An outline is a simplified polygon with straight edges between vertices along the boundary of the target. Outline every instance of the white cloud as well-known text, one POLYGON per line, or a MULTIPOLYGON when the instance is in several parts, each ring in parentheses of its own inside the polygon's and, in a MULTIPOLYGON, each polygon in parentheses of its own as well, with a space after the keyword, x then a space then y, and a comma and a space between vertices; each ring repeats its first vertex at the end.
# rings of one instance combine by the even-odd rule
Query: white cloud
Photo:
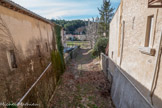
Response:
MULTIPOLYGON (((49 19, 53 18, 60 19, 60 18, 63 19, 64 17, 79 16, 84 16, 88 15, 97 16, 98 14, 97 6, 98 7, 100 7, 102 3, 103 0, 11 0, 18 4, 40 15, 49 19)), ((119 0, 110 0, 114 3, 121 1, 119 0)))
POLYGON ((92 15, 96 14, 93 9, 85 9, 75 10, 71 9, 70 11, 70 9, 68 10, 54 11, 48 12, 45 14, 43 15, 46 17, 51 19, 52 18, 61 19, 59 18, 63 19, 64 16, 69 17, 67 16, 71 17, 69 16, 75 16, 73 15, 78 16, 82 16, 86 14, 87 12, 91 12, 87 14, 92 15))

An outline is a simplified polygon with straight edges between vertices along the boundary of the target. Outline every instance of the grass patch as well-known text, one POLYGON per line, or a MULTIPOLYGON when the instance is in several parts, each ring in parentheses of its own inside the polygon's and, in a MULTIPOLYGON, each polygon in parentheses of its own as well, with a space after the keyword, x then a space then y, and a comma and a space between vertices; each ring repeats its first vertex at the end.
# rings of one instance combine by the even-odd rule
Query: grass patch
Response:
POLYGON ((67 46, 79 46, 84 47, 85 46, 89 46, 89 41, 68 41, 66 42, 67 46))

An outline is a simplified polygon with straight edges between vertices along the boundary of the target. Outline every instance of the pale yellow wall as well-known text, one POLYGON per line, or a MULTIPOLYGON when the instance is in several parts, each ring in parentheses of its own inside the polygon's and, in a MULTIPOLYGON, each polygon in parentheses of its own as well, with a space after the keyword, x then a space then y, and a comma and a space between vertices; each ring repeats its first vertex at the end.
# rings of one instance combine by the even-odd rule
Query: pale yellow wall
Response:
MULTIPOLYGON (((139 49, 140 47, 144 47, 146 32, 147 21, 147 17, 151 15, 154 15, 154 21, 153 28, 155 28, 155 21, 157 13, 157 8, 149 8, 147 7, 148 3, 148 0, 123 0, 123 4, 122 21, 125 21, 124 42, 123 53, 121 67, 132 77, 138 82, 136 83, 134 82, 136 85, 146 97, 149 101, 150 100, 150 96, 149 96, 153 79, 155 65, 157 54, 156 52, 155 56, 148 55, 141 53, 139 49), (143 86, 149 91, 146 92, 142 87, 137 84, 139 83, 143 86), (135 19, 134 22, 134 28, 133 25, 133 19, 135 19)), ((118 64, 117 61, 118 57, 116 56, 118 47, 117 48, 118 40, 118 36, 117 34, 119 30, 118 31, 119 19, 117 22, 117 16, 119 16, 119 10, 117 11, 110 25, 110 29, 109 54, 110 58, 111 56, 111 52, 114 51, 114 57, 116 58, 112 59, 118 64)), ((155 33, 155 39, 153 42, 153 36, 151 39, 151 48, 154 48, 157 52, 161 31, 162 33, 162 10, 160 7, 159 9, 156 26, 155 33)), ((159 78, 158 85, 157 90, 158 88, 158 92, 155 92, 155 95, 161 99, 162 99, 162 95, 160 91, 161 89, 162 91, 162 86, 161 84, 162 78, 159 78)))
POLYGON ((51 25, 36 19, 31 17, 14 11, 4 7, 0 6, 0 15, 2 19, 6 24, 7 27, 10 32, 12 37, 15 44, 18 49, 20 46, 23 52, 24 56, 28 56, 28 51, 27 51, 29 48, 32 49, 36 48, 36 46, 31 46, 33 45, 31 41, 38 41, 34 43, 36 44, 40 44, 41 46, 41 47, 45 45, 45 42, 48 42, 51 48, 52 44, 52 32, 51 25))
POLYGON ((155 56, 151 56, 149 55, 143 54, 139 51, 139 47, 144 46, 145 38, 146 34, 147 18, 148 16, 156 13, 156 9, 148 9, 147 6, 147 2, 146 0, 142 1, 137 1, 137 0, 129 2, 128 0, 124 0, 123 5, 123 19, 121 19, 125 21, 125 35, 123 56, 122 67, 126 71, 138 81, 142 83, 143 85, 149 89, 150 89, 152 81, 149 79, 152 79, 152 73, 154 69, 155 60, 155 56), (135 17, 134 25, 134 29, 132 29, 133 23, 133 17, 135 17))
POLYGON ((117 62, 118 56, 118 43, 119 39, 118 41, 119 37, 119 29, 120 23, 119 25, 120 21, 120 14, 121 8, 120 7, 122 6, 119 6, 119 7, 110 24, 110 30, 109 45, 109 56, 112 57, 112 51, 113 53, 113 59, 116 63, 117 62))
POLYGON ((51 50, 55 43, 52 44, 53 40, 53 30, 52 32, 53 27, 52 25, 31 17, 4 7, 0 6, 0 83, 1 81, 0 88, 0 100, 4 102, 15 102, 19 101, 19 100, 29 88, 25 85, 31 86, 33 83, 43 71, 48 64, 50 63, 51 56, 51 50), (17 68, 12 69, 11 64, 11 59, 9 51, 14 49, 16 60, 17 68), (38 49, 35 47, 40 44, 41 58, 38 54, 38 49), (46 43, 48 44, 48 50, 47 52, 46 43))

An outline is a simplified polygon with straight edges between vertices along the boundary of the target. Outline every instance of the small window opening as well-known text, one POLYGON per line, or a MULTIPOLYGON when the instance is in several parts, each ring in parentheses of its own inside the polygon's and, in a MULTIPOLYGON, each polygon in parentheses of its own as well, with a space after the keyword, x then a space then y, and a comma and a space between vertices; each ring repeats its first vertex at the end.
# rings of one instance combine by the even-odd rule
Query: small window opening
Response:
POLYGON ((147 22, 147 27, 146 36, 145 43, 145 47, 147 47, 152 46, 150 44, 151 36, 152 38, 153 26, 154 16, 149 16, 147 22))
POLYGON ((113 54, 114 52, 112 51, 111 57, 113 60, 113 54))
POLYGON ((45 43, 47 52, 48 52, 48 46, 47 42, 45 43))
POLYGON ((40 45, 37 45, 37 52, 39 57, 41 57, 40 45))
POLYGON ((14 50, 10 50, 9 53, 10 51, 10 58, 11 62, 10 60, 11 64, 12 69, 13 68, 17 68, 16 58, 15 55, 14 50))

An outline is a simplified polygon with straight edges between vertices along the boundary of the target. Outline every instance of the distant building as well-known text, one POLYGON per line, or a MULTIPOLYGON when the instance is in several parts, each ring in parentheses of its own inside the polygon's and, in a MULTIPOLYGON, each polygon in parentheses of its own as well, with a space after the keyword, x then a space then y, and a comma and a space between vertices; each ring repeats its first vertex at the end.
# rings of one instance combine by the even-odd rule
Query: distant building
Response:
POLYGON ((86 39, 86 35, 77 35, 67 34, 66 36, 65 34, 66 40, 75 40, 76 39, 81 41, 85 41, 86 39))
POLYGON ((131 80, 144 96, 153 106, 157 108, 161 108, 162 106, 162 60, 161 53, 162 55, 161 47, 162 49, 162 44, 160 43, 162 34, 162 8, 158 8, 158 7, 162 7, 160 0, 149 0, 149 4, 147 0, 121 0, 121 3, 118 8, 110 24, 109 50, 109 57, 129 75, 131 80), (148 3, 150 6, 152 2, 155 3, 154 8, 148 8, 148 3), (155 4, 157 3, 158 5, 155 4))
POLYGON ((74 35, 75 37, 82 41, 85 41, 86 39, 86 35, 74 35))
POLYGON ((85 27, 81 27, 75 30, 75 34, 80 35, 84 35, 86 31, 86 28, 85 27))

